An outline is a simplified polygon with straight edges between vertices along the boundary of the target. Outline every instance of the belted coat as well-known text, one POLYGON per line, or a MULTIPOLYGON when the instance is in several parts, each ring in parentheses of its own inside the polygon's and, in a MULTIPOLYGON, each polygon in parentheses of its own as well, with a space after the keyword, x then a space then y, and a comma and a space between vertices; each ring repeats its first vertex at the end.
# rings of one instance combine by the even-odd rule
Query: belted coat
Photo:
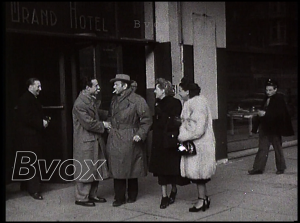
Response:
POLYGON ((145 141, 152 124, 152 118, 150 110, 144 98, 134 92, 130 89, 126 89, 122 95, 117 95, 113 96, 109 110, 108 119, 111 123, 112 127, 109 132, 106 148, 109 168, 111 176, 118 179, 138 178, 147 175, 147 150, 145 141), (133 141, 133 135, 139 135, 142 140, 138 142, 133 141))
POLYGON ((99 120, 99 116, 95 99, 90 96, 83 90, 75 101, 73 107, 72 111, 73 125, 73 153, 74 163, 76 170, 74 178, 80 182, 92 182, 96 180, 100 180, 105 179, 109 177, 106 160, 105 151, 105 143, 102 134, 105 130, 103 122, 99 120), (96 179, 91 175, 94 174, 95 178, 96 179))

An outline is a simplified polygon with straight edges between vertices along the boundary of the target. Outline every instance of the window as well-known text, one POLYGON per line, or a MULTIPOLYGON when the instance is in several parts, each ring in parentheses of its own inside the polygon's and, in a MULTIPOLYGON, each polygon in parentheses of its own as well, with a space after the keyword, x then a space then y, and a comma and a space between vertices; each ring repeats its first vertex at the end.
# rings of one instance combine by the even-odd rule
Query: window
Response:
POLYGON ((269 13, 270 17, 286 16, 286 3, 284 2, 270 2, 269 13))
POLYGON ((286 36, 287 30, 286 23, 283 21, 281 20, 271 21, 270 34, 270 44, 271 46, 278 45, 285 45, 287 44, 286 39, 287 39, 286 36))

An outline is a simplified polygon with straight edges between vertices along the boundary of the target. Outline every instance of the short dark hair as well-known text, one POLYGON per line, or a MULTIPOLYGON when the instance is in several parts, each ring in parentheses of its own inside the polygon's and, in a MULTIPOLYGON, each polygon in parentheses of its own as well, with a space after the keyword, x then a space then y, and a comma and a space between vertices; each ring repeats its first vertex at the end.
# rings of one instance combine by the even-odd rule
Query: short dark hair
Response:
POLYGON ((193 82, 187 78, 183 77, 180 84, 178 85, 185 91, 189 90, 189 98, 193 98, 195 96, 200 95, 201 91, 201 87, 196 83, 193 82))
POLYGON ((85 89, 86 87, 87 86, 92 87, 93 85, 92 80, 93 80, 96 78, 92 76, 87 76, 85 75, 81 77, 81 89, 85 89))
POLYGON ((34 77, 33 78, 29 78, 26 82, 26 86, 27 88, 31 85, 33 85, 35 81, 39 81, 40 80, 34 77))

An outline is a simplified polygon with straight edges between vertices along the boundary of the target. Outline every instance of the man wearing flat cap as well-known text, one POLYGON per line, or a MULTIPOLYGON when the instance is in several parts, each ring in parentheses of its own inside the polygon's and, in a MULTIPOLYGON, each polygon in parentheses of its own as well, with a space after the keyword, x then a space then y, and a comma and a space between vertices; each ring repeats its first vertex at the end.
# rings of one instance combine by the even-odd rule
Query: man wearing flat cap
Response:
POLYGON ((267 161, 270 144, 274 146, 276 165, 277 170, 276 174, 283 174, 286 167, 285 159, 282 148, 282 136, 289 136, 294 135, 294 133, 290 117, 286 103, 282 94, 277 93, 278 83, 272 79, 268 79, 265 84, 265 88, 266 96, 261 106, 261 110, 258 111, 258 116, 254 119, 257 122, 254 122, 252 132, 256 134, 259 128, 259 147, 252 169, 247 172, 251 175, 256 174, 262 174, 265 168, 267 161))
POLYGON ((107 159, 110 173, 114 180, 115 201, 113 202, 113 206, 116 207, 126 203, 132 203, 136 201, 138 193, 138 178, 147 175, 147 152, 145 140, 152 124, 152 116, 149 108, 144 98, 134 92, 131 86, 130 76, 126 74, 116 74, 116 77, 110 80, 113 85, 114 90, 113 93, 115 94, 112 99, 108 115, 108 120, 111 124, 107 141, 107 159), (128 197, 126 201, 126 189, 128 197))

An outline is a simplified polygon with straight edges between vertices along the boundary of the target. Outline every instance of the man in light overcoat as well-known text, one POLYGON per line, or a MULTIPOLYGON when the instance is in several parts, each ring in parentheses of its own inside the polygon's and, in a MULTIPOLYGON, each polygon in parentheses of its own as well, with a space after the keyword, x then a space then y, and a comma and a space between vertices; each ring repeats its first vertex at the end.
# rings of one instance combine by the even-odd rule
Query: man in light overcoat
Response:
POLYGON ((125 74, 117 74, 115 78, 110 80, 110 82, 115 84, 113 86, 115 95, 113 96, 108 115, 108 119, 111 123, 112 127, 109 132, 106 148, 107 152, 108 164, 110 173, 114 180, 115 201, 113 203, 114 207, 120 206, 126 202, 126 183, 128 183, 127 188, 128 196, 127 203, 132 203, 136 201, 138 193, 138 178, 147 175, 147 150, 145 140, 152 124, 152 116, 149 108, 144 98, 134 92, 130 86, 131 83, 130 76, 125 74))
POLYGON ((75 204, 85 206, 91 207, 95 206, 95 202, 101 203, 106 202, 106 199, 97 196, 97 192, 99 181, 108 178, 108 171, 105 156, 105 143, 102 135, 106 129, 110 128, 110 122, 100 121, 98 111, 96 100, 96 96, 100 91, 100 87, 97 80, 92 77, 85 77, 83 80, 83 89, 75 101, 72 112, 73 122, 73 151, 74 165, 76 169, 74 177, 76 182, 75 187, 75 204))

